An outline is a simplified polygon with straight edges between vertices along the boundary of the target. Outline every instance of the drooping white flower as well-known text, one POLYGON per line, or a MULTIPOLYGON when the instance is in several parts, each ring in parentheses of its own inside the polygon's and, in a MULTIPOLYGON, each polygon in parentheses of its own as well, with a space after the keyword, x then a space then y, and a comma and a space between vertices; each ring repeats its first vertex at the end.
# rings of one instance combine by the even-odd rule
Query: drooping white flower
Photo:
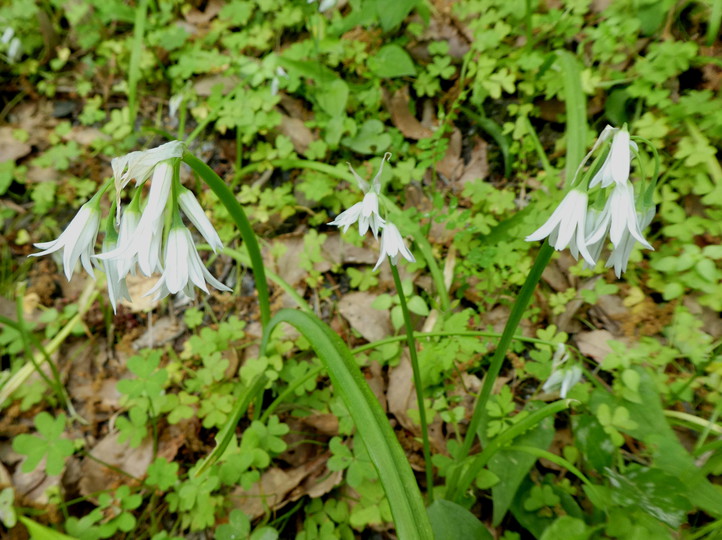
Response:
POLYGON ((566 398, 568 392, 581 378, 583 372, 579 366, 569 366, 563 367, 569 359, 569 354, 565 345, 561 343, 559 343, 552 359, 552 373, 548 379, 542 387, 543 392, 559 391, 561 397, 566 398))
POLYGON ((198 230, 214 252, 217 252, 223 249, 223 245, 215 229, 206 215, 193 193, 180 185, 178 200, 180 206, 184 213, 198 230))
POLYGON ((212 276, 203 263, 196 249, 190 232, 186 227, 179 225, 172 228, 169 233, 165 248, 164 269, 160 279, 156 284, 146 295, 156 294, 155 299, 159 299, 171 294, 183 293, 186 297, 192 297, 194 284, 208 294, 207 282, 217 289, 223 291, 231 291, 231 289, 212 276))
POLYGON ((638 215, 635 209, 635 202, 634 189, 632 183, 616 184, 605 205, 595 230, 586 240, 587 244, 593 244, 603 239, 608 230, 610 239, 615 247, 620 246, 624 236, 629 234, 646 248, 653 250, 653 248, 642 235, 638 215))
POLYGON ((114 177, 117 200, 118 216, 120 212, 120 194, 122 190, 132 179, 136 179, 136 185, 140 184, 150 177, 157 165, 168 160, 181 157, 184 150, 184 143, 176 140, 164 144, 155 148, 143 151, 135 151, 121 157, 114 158, 110 161, 114 177))
MULTIPOLYGON (((121 265, 124 261, 121 259, 101 260, 105 274, 109 300, 110 300, 114 313, 117 313, 117 305, 120 299, 124 299, 132 301, 126 282, 125 273, 122 272, 121 265)), ((103 246, 103 251, 110 251, 116 247, 116 239, 106 236, 103 246)))
POLYGON ((289 77, 286 71, 280 66, 276 66, 275 73, 271 80, 270 91, 273 96, 277 95, 280 87, 280 82, 282 78, 288 79, 289 77))
POLYGON ((348 209, 340 213, 333 221, 328 223, 328 225, 333 225, 339 227, 345 233, 351 225, 357 223, 361 215, 363 204, 364 203, 358 202, 348 209))
POLYGON ((13 28, 7 27, 0 38, 0 44, 7 47, 7 52, 6 57, 9 64, 15 64, 20 55, 22 44, 19 38, 16 36, 13 28))
POLYGON ((185 96, 183 92, 179 92, 179 93, 172 95, 168 101, 169 115, 170 118, 175 119, 178 111, 180 107, 183 102, 185 96))
POLYGON ((392 223, 387 221, 382 229, 381 244, 381 249, 379 258, 373 270, 376 271, 386 258, 390 256, 392 264, 397 265, 399 254, 410 262, 415 262, 414 256, 406 246, 403 238, 397 227, 392 223))
POLYGON ((574 366, 560 369, 553 371, 551 375, 541 389, 545 392, 552 392, 558 390, 561 398, 565 398, 572 387, 580 381, 583 373, 582 369, 578 366, 574 366))
POLYGON ((537 241, 549 237, 550 244, 558 251, 562 250, 569 246, 572 254, 576 259, 579 253, 590 265, 594 266, 596 262, 587 249, 587 243, 585 239, 588 197, 586 193, 576 189, 571 189, 546 222, 541 227, 525 238, 526 241, 537 241))
MULTIPOLYGON (((114 243, 113 247, 104 248, 103 253, 113 252, 118 246, 128 246, 134 237, 140 220, 141 214, 137 207, 137 202, 131 202, 122 213, 120 223, 117 242, 114 243)), ((129 273, 135 274, 135 267, 137 263, 137 253, 128 250, 129 256, 116 259, 118 271, 121 276, 125 276, 129 273)), ((104 260, 110 260, 105 257, 104 260)))
POLYGON ((604 140, 613 132, 613 137, 610 150, 602 166, 592 179, 589 185, 590 189, 599 184, 604 188, 608 187, 614 183, 621 185, 626 184, 629 178, 631 166, 631 148, 637 149, 636 143, 630 140, 630 135, 626 128, 611 128, 607 126, 600 137, 600 140, 604 140))
MULTIPOLYGON (((637 240, 627 228, 622 232, 622 238, 619 243, 614 247, 606 264, 606 267, 614 267, 615 274, 619 279, 622 273, 626 271, 631 252, 637 240)), ((653 207, 640 212, 636 212, 637 224, 640 231, 644 230, 651 222, 655 214, 655 208, 653 207)))
POLYGON ((359 218, 359 235, 365 235, 370 226, 375 238, 378 238, 378 230, 386 222, 380 217, 379 213, 378 194, 373 191, 369 191, 364 197, 362 204, 361 214, 359 218))
POLYGON ((125 235, 119 243, 116 249, 98 255, 98 259, 124 259, 123 269, 131 269, 136 260, 142 274, 149 276, 162 268, 160 258, 161 252, 160 248, 163 235, 164 215, 173 181, 174 167, 170 161, 163 161, 154 166, 150 189, 145 207, 139 219, 132 235, 125 235))
POLYGON ((43 256, 63 249, 63 265, 66 278, 70 281, 79 258, 87 273, 94 276, 91 260, 93 254, 100 223, 99 197, 97 195, 81 207, 74 218, 60 236, 54 241, 37 243, 33 244, 42 251, 29 256, 43 256))
MULTIPOLYGON (((337 0, 321 0, 319 4, 319 6, 318 11, 322 13, 328 10, 336 5, 337 0)), ((307 3, 310 4, 314 2, 316 0, 307 0, 307 3)))
MULTIPOLYGON (((587 212, 585 228, 585 237, 589 237, 596 229, 600 222, 602 217, 602 212, 593 208, 588 208, 587 212)), ((586 242, 586 246, 593 260, 597 261, 600 257, 605 244, 604 237, 595 243, 586 242)), ((587 269, 592 269, 596 265, 591 265, 585 259, 584 266, 587 269)))
POLYGON ((349 163, 349 167, 357 182, 361 190, 365 193, 363 201, 354 205, 350 208, 338 215, 335 220, 327 224, 337 226, 345 232, 352 225, 357 222, 359 223, 359 233, 362 237, 370 228, 375 237, 378 238, 378 232, 385 222, 379 213, 379 208, 380 180, 384 163, 392 154, 386 153, 382 159, 381 164, 377 173, 370 184, 363 180, 349 163))

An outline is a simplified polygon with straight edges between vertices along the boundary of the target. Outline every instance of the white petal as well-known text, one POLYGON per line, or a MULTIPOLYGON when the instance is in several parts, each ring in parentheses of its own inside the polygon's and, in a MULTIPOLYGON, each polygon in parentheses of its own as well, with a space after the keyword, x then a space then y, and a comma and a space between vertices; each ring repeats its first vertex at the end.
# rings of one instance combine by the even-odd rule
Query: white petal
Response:
POLYGON ((375 192, 371 191, 364 196, 362 210, 362 216, 367 218, 373 214, 378 214, 379 207, 378 202, 378 197, 375 192))
POLYGON ((397 227, 392 222, 386 222, 382 231, 380 256, 373 270, 376 271, 386 257, 391 257, 392 264, 396 265, 399 254, 411 262, 415 262, 415 258, 406 246, 403 238, 397 227))
POLYGON ((354 204, 354 205, 337 216, 336 219, 327 224, 337 226, 342 229, 345 234, 349 227, 357 222, 361 215, 363 204, 361 202, 354 204))
POLYGON ((615 134, 612 144, 609 159, 611 166, 610 174, 613 180, 618 184, 625 184, 629 177, 631 164, 630 147, 630 137, 627 129, 622 129, 615 134))
POLYGON ((170 192, 173 176, 173 168, 169 163, 165 162, 157 165, 154 171, 146 206, 143 211, 143 215, 148 221, 152 222, 158 220, 163 214, 165 210, 170 192))
POLYGON ((232 292, 231 288, 222 283, 213 276, 210 273, 204 265, 202 265, 201 269, 205 278, 208 282, 210 284, 214 287, 219 290, 228 292, 232 292))
POLYGON ((222 243, 215 229, 206 215, 196 198, 190 190, 183 188, 178 199, 181 208, 185 214, 198 230, 214 252, 224 249, 222 243))
POLYGON ((380 190, 381 188, 380 183, 380 179, 382 174, 384 163, 390 158, 392 154, 388 152, 386 152, 383 157, 377 173, 373 179, 371 183, 371 190, 377 194, 380 194, 380 190))
POLYGON ((369 189, 369 185, 354 169, 350 164, 351 163, 347 163, 348 166, 351 172, 355 178, 357 182, 359 187, 362 191, 367 192, 369 189))
POLYGON ((573 188, 560 203, 546 222, 534 232, 525 238, 526 241, 536 241, 541 240, 551 235, 555 229, 560 226, 563 220, 572 207, 579 203, 579 195, 583 196, 585 200, 584 205, 586 209, 586 195, 573 188))

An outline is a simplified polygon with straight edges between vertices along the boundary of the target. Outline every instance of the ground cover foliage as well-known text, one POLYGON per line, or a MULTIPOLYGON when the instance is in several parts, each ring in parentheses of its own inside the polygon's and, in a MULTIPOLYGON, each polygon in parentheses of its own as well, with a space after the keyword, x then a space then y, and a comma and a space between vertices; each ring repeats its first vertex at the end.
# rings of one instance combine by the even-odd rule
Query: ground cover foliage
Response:
POLYGON ((134 302, 111 308, 102 283, 80 272, 69 283, 53 258, 29 259, 34 243, 57 237, 78 209, 110 176, 110 158, 178 138, 221 177, 246 212, 261 247, 270 287, 271 315, 292 308, 316 314, 347 345, 416 474, 437 538, 541 538, 696 539, 722 535, 722 399, 720 247, 722 224, 720 1, 616 0, 356 0, 308 3, 304 0, 3 1, 0 17, 2 73, 0 143, 0 316, 0 534, 9 538, 322 538, 396 538, 398 531, 369 449, 316 347, 328 335, 310 325, 300 332, 283 324, 265 341, 251 259, 227 209, 187 166, 180 178, 196 194, 227 248, 216 256, 206 249, 208 266, 233 292, 213 292, 185 302, 144 297, 156 279, 128 279, 134 302), (514 301, 541 247, 523 240, 551 214, 563 195, 571 144, 587 152, 606 124, 624 125, 657 148, 661 161, 656 216, 646 234, 655 251, 634 250, 622 280, 602 264, 590 270, 565 251, 555 254, 528 306, 488 402, 472 453, 481 457, 463 489, 452 480, 475 401, 514 301), (326 225, 361 198, 347 161, 367 180, 377 172, 386 151, 393 154, 380 179, 417 262, 399 264, 403 292, 413 316, 433 466, 433 487, 425 476, 419 417, 399 297, 388 264, 373 272, 379 252, 375 240, 326 225), (548 382, 563 355, 584 374, 563 398, 548 382), (571 102, 583 105, 581 138, 567 136, 571 102), (238 424, 227 428, 236 408, 261 379, 238 424), (570 97, 567 78, 575 76, 583 95, 570 97), (215 445, 224 430, 230 434, 223 453, 215 445))

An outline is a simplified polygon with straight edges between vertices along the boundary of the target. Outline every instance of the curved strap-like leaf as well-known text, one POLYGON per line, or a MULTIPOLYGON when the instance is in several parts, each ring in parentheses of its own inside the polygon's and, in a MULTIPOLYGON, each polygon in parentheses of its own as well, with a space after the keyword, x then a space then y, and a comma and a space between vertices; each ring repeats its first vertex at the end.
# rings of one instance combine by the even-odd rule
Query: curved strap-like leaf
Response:
POLYGON ((315 316, 295 310, 283 309, 273 317, 266 328, 261 346, 261 354, 264 354, 271 333, 274 327, 283 322, 293 325, 310 343, 327 370, 336 394, 343 400, 368 451, 387 496, 399 538, 403 540, 416 540, 433 539, 433 534, 421 494, 407 459, 380 405, 365 380, 352 354, 344 342, 324 323, 315 316))
POLYGON ((255 284, 258 295, 261 322, 264 326, 270 318, 270 306, 268 286, 266 279, 265 270, 258 241, 250 223, 242 207, 235 198, 230 190, 218 175, 205 163, 188 152, 185 152, 182 158, 206 183, 214 192, 225 207, 236 224, 246 245, 247 250, 251 260, 255 284))

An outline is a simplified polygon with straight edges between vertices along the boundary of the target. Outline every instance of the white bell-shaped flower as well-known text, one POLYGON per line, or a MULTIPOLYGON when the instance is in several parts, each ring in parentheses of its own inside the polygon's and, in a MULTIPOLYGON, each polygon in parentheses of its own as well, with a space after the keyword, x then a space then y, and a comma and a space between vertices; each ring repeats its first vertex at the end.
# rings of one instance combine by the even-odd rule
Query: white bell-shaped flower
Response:
POLYGON ((63 265, 66 278, 70 281, 79 258, 87 273, 94 276, 91 260, 93 254, 101 218, 99 207, 99 193, 80 208, 76 215, 67 227, 55 241, 35 243, 35 246, 43 251, 29 255, 35 257, 49 254, 63 249, 63 265))
MULTIPOLYGON (((108 291, 108 296, 114 312, 116 314, 118 302, 122 299, 132 301, 126 282, 125 273, 122 272, 121 265, 124 261, 121 259, 101 260, 101 262, 106 275, 106 283, 108 291)), ((115 248, 117 242, 113 239, 107 237, 103 244, 103 250, 111 250, 115 248)))
POLYGON ((392 223, 388 221, 383 225, 381 240, 381 249, 379 258, 373 270, 376 271, 388 256, 391 260, 392 264, 397 265, 399 254, 410 262, 415 262, 414 256, 406 246, 403 238, 397 227, 392 223))
POLYGON ((590 190, 600 183, 602 188, 606 188, 613 184, 620 185, 626 184, 629 178, 631 167, 631 148, 637 149, 637 144, 630 140, 630 135, 626 128, 611 128, 607 126, 600 137, 600 141, 608 138, 609 134, 613 133, 613 137, 610 150, 602 166, 592 179, 589 185, 590 190))
POLYGON ((586 193, 576 189, 571 189, 546 222, 534 232, 525 238, 526 241, 537 241, 549 237, 550 245, 559 251, 569 247, 572 254, 576 259, 580 253, 588 264, 593 266, 597 263, 587 249, 587 244, 585 240, 588 197, 586 193))
POLYGON ((141 214, 133 234, 124 236, 116 249, 98 255, 98 259, 124 259, 123 268, 131 268, 136 260, 142 274, 149 276, 162 268, 160 260, 161 252, 160 248, 163 235, 164 215, 173 181, 174 167, 172 163, 166 161, 156 164, 154 169, 150 189, 145 207, 141 214))
POLYGON ((223 249, 223 245, 215 229, 206 215, 203 209, 192 192, 180 185, 179 190, 178 203, 186 216, 198 230, 214 252, 217 252, 223 249))
POLYGON ((156 284, 146 295, 156 294, 155 299, 159 299, 171 294, 181 293, 188 297, 192 297, 194 285, 208 294, 207 282, 217 289, 223 291, 231 291, 231 289, 212 276, 203 263, 195 247, 190 231, 184 225, 175 225, 169 232, 165 248, 164 269, 160 279, 156 284))
MULTIPOLYGON (((615 245, 605 266, 614 268, 617 278, 620 278, 622 273, 626 271, 630 255, 634 246, 638 241, 628 228, 622 232, 622 237, 617 245, 615 245)), ((640 231, 644 230, 651 222, 655 214, 655 208, 653 207, 640 212, 636 212, 636 222, 640 231)))
POLYGON ((181 157, 184 150, 184 143, 176 140, 148 150, 132 152, 124 156, 111 159, 111 166, 113 170, 116 192, 120 192, 132 179, 136 180, 137 186, 150 177, 157 165, 168 160, 181 157))
POLYGON ((586 240, 587 244, 593 244, 604 238, 608 230, 610 239, 615 247, 620 245, 625 235, 630 235, 647 249, 654 249, 642 235, 638 215, 635 209, 635 198, 633 185, 629 183, 615 185, 605 205, 595 230, 586 240))
POLYGON ((359 233, 362 237, 370 228, 374 236, 378 239, 378 231, 384 226, 385 220, 379 215, 379 208, 380 180, 384 164, 391 154, 387 152, 382 159, 381 164, 377 173, 370 184, 361 178, 349 163, 349 168, 357 181, 360 188, 365 194, 362 202, 354 204, 353 206, 340 214, 334 220, 327 224, 337 226, 345 232, 352 225, 358 222, 359 226, 359 233))

